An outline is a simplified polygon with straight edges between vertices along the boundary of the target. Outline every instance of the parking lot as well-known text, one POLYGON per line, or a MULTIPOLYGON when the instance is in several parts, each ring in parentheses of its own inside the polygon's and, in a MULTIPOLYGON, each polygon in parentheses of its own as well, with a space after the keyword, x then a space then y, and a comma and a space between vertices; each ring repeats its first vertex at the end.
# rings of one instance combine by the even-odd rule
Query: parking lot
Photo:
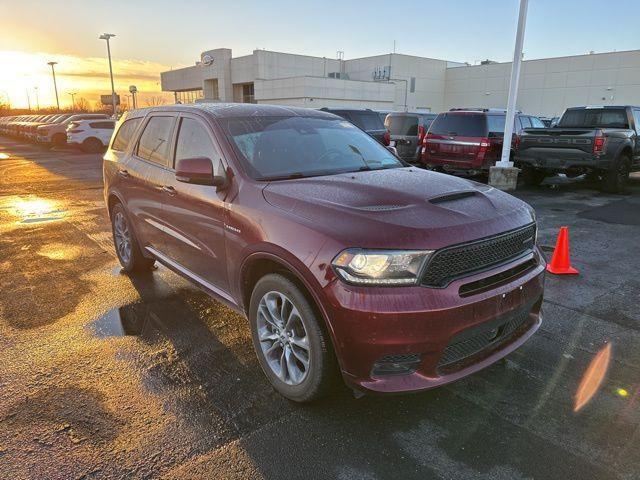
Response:
POLYGON ((435 478, 525 479, 530 478, 635 479, 640 471, 640 350, 639 278, 640 174, 633 174, 628 196, 606 195, 582 179, 550 178, 539 188, 517 190, 516 195, 536 208, 541 249, 550 257, 560 225, 570 226, 573 265, 581 271, 580 276, 547 276, 543 326, 525 345, 498 364, 448 386, 420 394, 355 398, 349 390, 339 388, 330 398, 307 407, 292 404, 271 390, 255 358, 247 321, 162 266, 149 275, 122 275, 112 244, 110 228, 102 196, 100 154, 81 154, 64 148, 51 150, 0 137, 0 478, 336 478, 340 479, 435 478))

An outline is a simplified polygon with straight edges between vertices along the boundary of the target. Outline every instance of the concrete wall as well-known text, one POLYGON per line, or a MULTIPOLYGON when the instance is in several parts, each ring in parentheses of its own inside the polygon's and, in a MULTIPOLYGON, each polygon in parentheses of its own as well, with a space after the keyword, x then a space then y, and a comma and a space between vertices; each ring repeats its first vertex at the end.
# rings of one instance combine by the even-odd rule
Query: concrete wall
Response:
POLYGON ((163 91, 179 91, 201 89, 203 88, 203 79, 201 69, 196 66, 189 67, 163 72, 161 72, 161 87, 163 91))
POLYGON ((394 110, 405 110, 405 89, 407 94, 406 109, 410 111, 427 108, 435 112, 441 111, 443 105, 445 86, 445 78, 447 66, 446 61, 400 54, 389 54, 350 60, 346 61, 346 71, 351 79, 373 81, 372 75, 375 69, 391 66, 391 80, 395 85, 394 110), (412 76, 415 80, 415 92, 410 91, 412 76))
POLYGON ((393 108, 394 86, 386 83, 378 83, 305 76, 294 77, 266 80, 258 80, 254 82, 256 100, 258 103, 285 104, 315 108, 331 106, 366 108, 379 109, 389 109, 393 108))
POLYGON ((331 72, 339 71, 341 63, 337 60, 319 57, 314 57, 261 50, 257 50, 252 53, 255 58, 256 70, 255 78, 260 79, 274 79, 301 76, 310 76, 323 77, 327 75, 331 72))
MULTIPOLYGON (((518 96, 518 108, 525 112, 543 116, 555 116, 561 114, 568 106, 612 104, 640 104, 640 51, 629 51, 525 61, 522 68, 518 96)), ((444 109, 455 107, 506 107, 507 102, 511 62, 497 64, 450 68, 446 72, 444 109)))

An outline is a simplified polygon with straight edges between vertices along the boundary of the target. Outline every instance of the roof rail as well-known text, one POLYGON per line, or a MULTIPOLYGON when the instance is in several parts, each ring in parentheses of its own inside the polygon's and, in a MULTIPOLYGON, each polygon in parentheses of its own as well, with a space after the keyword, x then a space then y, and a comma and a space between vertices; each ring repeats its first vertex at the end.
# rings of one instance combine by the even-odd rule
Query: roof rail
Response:
MULTIPOLYGON (((501 108, 463 108, 455 107, 457 108, 452 108, 448 111, 472 111, 487 112, 506 113, 507 109, 501 108)), ((515 113, 519 114, 523 113, 520 110, 516 110, 515 113)))

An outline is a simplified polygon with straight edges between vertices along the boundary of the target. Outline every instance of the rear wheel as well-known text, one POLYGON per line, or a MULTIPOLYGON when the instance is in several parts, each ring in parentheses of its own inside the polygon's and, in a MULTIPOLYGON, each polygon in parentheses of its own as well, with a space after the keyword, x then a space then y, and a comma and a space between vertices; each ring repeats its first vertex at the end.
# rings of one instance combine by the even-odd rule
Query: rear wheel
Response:
POLYGON ((117 256, 124 271, 128 273, 135 271, 148 271, 153 267, 155 260, 144 257, 141 250, 138 242, 134 234, 125 211, 122 205, 119 203, 113 207, 111 214, 113 238, 117 256))
POLYGON ((616 159, 612 168, 602 173, 603 175, 601 187, 603 191, 610 193, 625 193, 626 191, 629 178, 631 161, 627 155, 621 155, 616 159))
POLYGON ((67 139, 66 134, 62 133, 56 133, 52 138, 52 146, 62 146, 66 144, 67 139))
POLYGON ((522 166, 522 178, 525 185, 530 186, 539 186, 547 176, 545 171, 528 166, 522 166))
POLYGON ((314 400, 326 394, 336 378, 337 369, 331 344, 321 319, 301 290, 290 280, 279 274, 268 274, 259 280, 255 286, 250 300, 249 317, 254 347, 263 371, 274 388, 284 397, 297 402, 306 402, 314 400))
POLYGON ((99 152, 103 149, 103 145, 101 141, 95 137, 91 137, 84 140, 82 144, 82 151, 89 153, 95 153, 99 152))

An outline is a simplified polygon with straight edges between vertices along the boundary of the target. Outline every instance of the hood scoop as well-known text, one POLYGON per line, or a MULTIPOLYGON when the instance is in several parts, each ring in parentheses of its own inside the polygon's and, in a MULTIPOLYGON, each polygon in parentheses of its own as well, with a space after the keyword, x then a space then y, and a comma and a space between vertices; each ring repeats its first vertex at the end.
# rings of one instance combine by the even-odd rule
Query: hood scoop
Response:
POLYGON ((479 192, 475 191, 463 191, 461 192, 457 192, 435 197, 428 200, 431 204, 439 204, 443 203, 450 202, 474 196, 479 192))
POLYGON ((374 205, 364 206, 352 207, 359 210, 376 212, 385 211, 392 211, 401 209, 405 207, 405 205, 389 204, 385 205, 374 205))

